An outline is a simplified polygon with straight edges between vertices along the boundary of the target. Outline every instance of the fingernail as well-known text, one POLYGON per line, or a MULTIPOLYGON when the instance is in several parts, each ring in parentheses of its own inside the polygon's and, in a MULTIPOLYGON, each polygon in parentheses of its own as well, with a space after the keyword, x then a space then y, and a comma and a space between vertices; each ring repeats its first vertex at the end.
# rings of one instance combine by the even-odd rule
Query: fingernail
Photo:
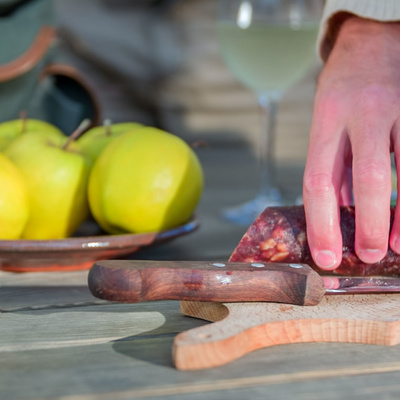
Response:
POLYGON ((360 259, 366 263, 375 263, 380 261, 384 256, 383 252, 379 249, 363 249, 365 250, 360 250, 358 255, 360 259))
POLYGON ((336 264, 337 260, 335 253, 329 250, 319 250, 315 255, 315 261, 318 266, 322 269, 329 269, 333 267, 336 264))
POLYGON ((397 238, 394 242, 392 246, 391 246, 393 251, 398 254, 400 254, 400 238, 397 238))

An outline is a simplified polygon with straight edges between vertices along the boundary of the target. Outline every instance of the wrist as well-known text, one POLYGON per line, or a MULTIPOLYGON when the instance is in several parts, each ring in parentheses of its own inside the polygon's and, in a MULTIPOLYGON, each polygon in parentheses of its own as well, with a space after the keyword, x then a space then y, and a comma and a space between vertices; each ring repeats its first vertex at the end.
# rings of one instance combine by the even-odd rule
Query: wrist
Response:
POLYGON ((400 51, 400 22, 383 22, 361 17, 345 12, 341 12, 334 15, 329 22, 329 27, 323 44, 322 53, 325 62, 333 50, 339 47, 343 47, 351 51, 361 51, 375 45, 391 48, 391 52, 400 51))

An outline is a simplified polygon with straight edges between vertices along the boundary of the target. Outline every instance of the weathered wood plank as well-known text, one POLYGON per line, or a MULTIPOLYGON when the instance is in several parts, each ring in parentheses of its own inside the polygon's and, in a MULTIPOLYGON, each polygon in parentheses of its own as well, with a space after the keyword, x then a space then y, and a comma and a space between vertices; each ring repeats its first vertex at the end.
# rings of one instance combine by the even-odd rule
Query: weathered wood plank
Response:
MULTIPOLYGON (((118 399, 130 398, 135 399, 170 400, 202 400, 211 398, 214 400, 228 400, 241 399, 264 400, 285 400, 289 399, 302 400, 335 400, 339 399, 354 400, 358 399, 369 400, 376 400, 377 398, 390 399, 397 399, 400 391, 400 385, 396 383, 398 380, 398 372, 373 375, 369 374, 356 376, 333 378, 328 378, 316 381, 287 382, 283 384, 262 385, 255 387, 238 388, 234 387, 230 389, 222 390, 215 390, 212 392, 188 393, 168 395, 163 394, 154 398, 150 392, 132 390, 131 396, 122 395, 113 398, 118 399)), ((79 400, 94 400, 94 398, 83 397, 79 400)))
POLYGON ((23 286, 31 287, 32 286, 36 286, 51 287, 56 285, 69 286, 73 286, 82 285, 82 283, 87 281, 88 270, 80 270, 82 271, 62 272, 52 272, 48 273, 44 272, 24 273, 15 273, 0 271, 0 288, 23 286))
POLYGON ((88 271, 41 273, 31 273, 17 274, 0 271, 0 311, 14 310, 26 308, 44 308, 53 306, 80 305, 87 303, 92 303, 99 304, 104 303, 92 296, 88 289, 87 282, 87 277, 88 271))
POLYGON ((193 328, 204 324, 206 322, 195 319, 185 317, 180 313, 178 301, 172 302, 155 302, 132 304, 108 304, 92 306, 52 307, 26 311, 8 311, 0 314, 0 357, 3 352, 46 349, 107 343, 118 340, 135 337, 172 336, 184 330, 193 328))
POLYGON ((0 396, 1 400, 34 399, 92 400, 145 399, 224 399, 241 400, 251 395, 255 399, 277 399, 293 398, 297 400, 351 398, 375 399, 380 395, 396 393, 400 368, 400 347, 387 348, 379 346, 324 344, 282 346, 258 351, 224 367, 193 372, 183 372, 173 369, 170 351, 173 338, 164 336, 117 341, 112 343, 76 347, 2 353, 0 367, 0 396))

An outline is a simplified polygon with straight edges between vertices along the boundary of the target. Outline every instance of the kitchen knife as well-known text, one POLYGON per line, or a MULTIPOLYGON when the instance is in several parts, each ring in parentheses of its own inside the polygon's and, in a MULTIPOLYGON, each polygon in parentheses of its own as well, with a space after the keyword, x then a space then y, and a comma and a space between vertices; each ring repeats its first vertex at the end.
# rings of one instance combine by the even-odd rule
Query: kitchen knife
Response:
POLYGON ((317 305, 325 294, 400 292, 400 277, 355 277, 321 276, 306 264, 260 263, 188 261, 153 261, 109 260, 96 262, 89 271, 88 280, 89 289, 94 296, 105 300, 130 303, 159 300, 179 300, 225 302, 274 302, 301 305, 317 305))

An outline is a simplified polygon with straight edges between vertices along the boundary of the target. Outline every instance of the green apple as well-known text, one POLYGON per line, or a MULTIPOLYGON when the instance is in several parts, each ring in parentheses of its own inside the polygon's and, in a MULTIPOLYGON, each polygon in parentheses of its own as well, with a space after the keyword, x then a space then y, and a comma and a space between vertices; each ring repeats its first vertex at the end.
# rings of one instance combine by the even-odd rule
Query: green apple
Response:
POLYGON ((20 118, 21 119, 12 120, 0 123, 0 151, 4 151, 7 146, 15 139, 23 133, 30 132, 43 132, 51 138, 54 137, 64 137, 63 133, 58 128, 51 124, 44 121, 32 119, 28 119, 20 118))
POLYGON ((92 169, 89 180, 88 193, 90 207, 94 217, 103 229, 111 233, 159 231, 175 227, 186 222, 193 213, 200 199, 203 186, 203 175, 201 166, 197 157, 191 148, 179 137, 158 129, 150 127, 144 127, 131 132, 127 132, 116 138, 105 148, 98 158, 92 169))
POLYGON ((77 140, 81 148, 82 152, 90 158, 94 162, 105 147, 116 137, 125 132, 136 129, 143 126, 142 124, 132 122, 128 122, 112 124, 107 119, 103 126, 96 127, 89 130, 77 140))
POLYGON ((29 213, 28 199, 24 180, 22 175, 14 164, 8 159, 4 155, 0 154, 0 236, 0 240, 11 239, 19 239, 26 224, 28 219, 29 213))
POLYGON ((8 146, 4 154, 18 167, 26 182, 30 212, 29 218, 21 237, 27 239, 58 239, 70 236, 87 217, 89 213, 87 198, 87 183, 91 165, 89 160, 81 153, 77 144, 64 137, 55 137, 50 139, 47 134, 40 132, 27 132, 16 139, 8 146))

